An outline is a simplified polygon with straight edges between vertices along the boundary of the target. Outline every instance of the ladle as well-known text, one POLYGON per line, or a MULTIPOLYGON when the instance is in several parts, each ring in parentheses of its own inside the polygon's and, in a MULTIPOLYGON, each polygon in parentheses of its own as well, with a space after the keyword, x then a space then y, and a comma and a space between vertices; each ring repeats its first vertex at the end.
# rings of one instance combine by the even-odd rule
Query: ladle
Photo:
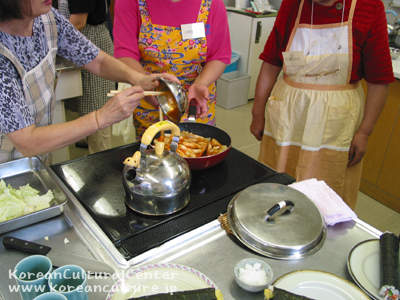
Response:
POLYGON ((188 106, 188 99, 186 93, 181 84, 167 80, 163 78, 156 78, 160 82, 160 86, 156 90, 159 92, 170 92, 156 96, 160 107, 164 114, 170 121, 176 124, 179 123, 182 116, 185 112, 188 106))
MULTIPOLYGON (((164 78, 159 77, 155 79, 160 82, 159 87, 154 91, 145 91, 143 92, 145 96, 155 96, 162 111, 167 118, 173 123, 178 124, 182 116, 185 112, 188 106, 188 99, 186 93, 181 84, 164 79, 164 78)), ((122 91, 116 90, 111 90, 106 96, 111 97, 122 91)))

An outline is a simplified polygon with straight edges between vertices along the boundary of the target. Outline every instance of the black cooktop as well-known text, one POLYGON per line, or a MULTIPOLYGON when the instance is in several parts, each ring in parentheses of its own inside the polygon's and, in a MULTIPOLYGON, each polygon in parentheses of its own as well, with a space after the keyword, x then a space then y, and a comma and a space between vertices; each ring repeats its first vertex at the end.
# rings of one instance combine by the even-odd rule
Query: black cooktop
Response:
POLYGON ((181 234, 217 218, 221 213, 225 213, 230 200, 237 192, 251 185, 261 182, 272 182, 286 184, 294 182, 293 178, 283 173, 278 173, 232 147, 225 160, 210 169, 192 172, 189 204, 183 209, 172 215, 155 217, 142 215, 131 210, 125 203, 125 192, 122 182, 123 162, 125 158, 133 155, 139 148, 140 143, 134 143, 59 164, 51 165, 52 169, 66 185, 123 255, 128 259, 165 242, 181 234))

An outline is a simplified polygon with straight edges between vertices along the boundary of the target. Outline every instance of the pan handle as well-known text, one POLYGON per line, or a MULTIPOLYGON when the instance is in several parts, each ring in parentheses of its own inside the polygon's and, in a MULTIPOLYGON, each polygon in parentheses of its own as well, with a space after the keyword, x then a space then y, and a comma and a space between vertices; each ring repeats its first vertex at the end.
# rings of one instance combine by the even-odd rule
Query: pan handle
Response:
POLYGON ((189 103, 188 116, 188 121, 190 122, 194 122, 196 121, 197 105, 197 100, 193 98, 192 98, 189 103))
POLYGON ((280 202, 276 204, 267 211, 267 215, 264 218, 265 221, 268 221, 269 218, 277 212, 282 209, 286 207, 286 211, 283 213, 290 212, 294 209, 295 204, 292 201, 288 200, 283 200, 285 201, 280 201, 280 202))

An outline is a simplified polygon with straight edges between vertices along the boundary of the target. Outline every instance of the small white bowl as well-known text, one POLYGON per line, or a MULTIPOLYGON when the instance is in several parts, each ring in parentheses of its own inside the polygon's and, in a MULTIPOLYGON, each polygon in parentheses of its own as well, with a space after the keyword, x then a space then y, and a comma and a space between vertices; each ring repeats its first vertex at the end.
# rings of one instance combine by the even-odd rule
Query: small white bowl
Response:
POLYGON ((259 259, 249 258, 247 258, 242 260, 237 263, 234 269, 235 279, 236 283, 243 289, 250 292, 257 292, 261 291, 265 289, 269 286, 272 281, 273 277, 273 273, 272 269, 268 264, 263 261, 259 259), (266 284, 262 285, 253 285, 243 282, 239 277, 239 270, 240 268, 244 268, 246 264, 254 265, 255 263, 259 263, 264 270, 267 276, 267 280, 266 284))

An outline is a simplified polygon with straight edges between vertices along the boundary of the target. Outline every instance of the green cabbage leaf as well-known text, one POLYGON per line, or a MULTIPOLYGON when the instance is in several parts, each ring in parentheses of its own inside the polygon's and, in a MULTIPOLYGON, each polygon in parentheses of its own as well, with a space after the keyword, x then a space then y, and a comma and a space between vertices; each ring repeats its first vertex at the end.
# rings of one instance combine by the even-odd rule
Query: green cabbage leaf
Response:
POLYGON ((52 191, 50 190, 44 195, 39 195, 39 191, 29 186, 29 184, 20 187, 18 190, 5 183, 2 178, 0 181, 0 222, 7 221, 30 213, 50 207, 50 203, 54 196, 52 191))

